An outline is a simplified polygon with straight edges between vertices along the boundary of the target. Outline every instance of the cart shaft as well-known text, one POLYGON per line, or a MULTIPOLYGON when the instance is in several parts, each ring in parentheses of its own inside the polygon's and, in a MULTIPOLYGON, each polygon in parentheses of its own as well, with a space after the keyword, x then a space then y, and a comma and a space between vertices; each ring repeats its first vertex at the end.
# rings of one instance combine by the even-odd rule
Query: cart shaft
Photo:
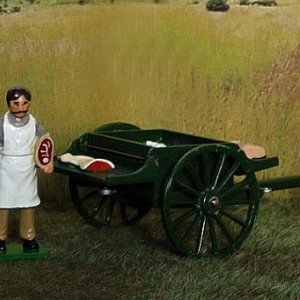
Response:
POLYGON ((300 186, 300 176, 291 176, 287 177, 282 177, 270 179, 259 182, 260 189, 261 188, 267 192, 272 191, 288 189, 295 188, 299 188, 300 186))

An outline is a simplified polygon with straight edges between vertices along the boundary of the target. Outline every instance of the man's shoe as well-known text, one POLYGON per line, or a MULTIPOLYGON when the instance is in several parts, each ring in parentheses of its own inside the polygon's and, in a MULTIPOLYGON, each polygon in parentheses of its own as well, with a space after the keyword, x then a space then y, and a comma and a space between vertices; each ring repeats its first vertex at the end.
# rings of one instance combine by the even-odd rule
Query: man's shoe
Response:
POLYGON ((38 252, 39 250, 39 246, 38 242, 34 239, 33 240, 29 240, 23 239, 23 252, 38 252))
POLYGON ((0 240, 0 254, 5 254, 6 252, 6 245, 5 240, 0 240))

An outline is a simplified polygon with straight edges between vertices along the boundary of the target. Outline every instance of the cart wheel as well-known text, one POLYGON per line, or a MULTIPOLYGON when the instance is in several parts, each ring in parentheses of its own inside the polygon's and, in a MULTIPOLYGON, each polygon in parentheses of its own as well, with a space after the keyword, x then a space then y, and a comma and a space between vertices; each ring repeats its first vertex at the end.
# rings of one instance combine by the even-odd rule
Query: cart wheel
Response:
POLYGON ((123 198, 115 189, 111 189, 89 185, 89 184, 79 182, 74 178, 70 176, 69 183, 69 187, 72 201, 76 209, 83 218, 90 224, 97 227, 108 226, 114 227, 121 225, 130 225, 134 224, 146 215, 150 208, 150 206, 141 204, 137 206, 123 198))
POLYGON ((259 199, 258 186, 255 175, 251 168, 251 163, 240 150, 224 145, 213 144, 194 148, 181 157, 175 166, 167 182, 162 207, 162 218, 166 233, 176 250, 184 255, 203 256, 225 255, 239 248, 252 229, 258 209, 259 199))
POLYGON ((98 132, 98 133, 110 131, 125 130, 137 130, 141 129, 137 126, 129 123, 115 122, 116 123, 111 123, 105 124, 95 129, 94 132, 98 132))

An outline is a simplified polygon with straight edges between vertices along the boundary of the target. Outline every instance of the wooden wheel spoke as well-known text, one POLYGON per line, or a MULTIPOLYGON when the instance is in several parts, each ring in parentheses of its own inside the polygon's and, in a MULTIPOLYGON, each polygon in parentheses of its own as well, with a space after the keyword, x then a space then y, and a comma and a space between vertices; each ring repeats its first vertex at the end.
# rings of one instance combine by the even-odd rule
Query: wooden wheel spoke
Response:
POLYGON ((126 210, 126 207, 124 203, 120 201, 119 204, 120 211, 121 217, 123 223, 126 224, 128 223, 128 218, 126 210))
POLYGON ((225 199, 227 200, 222 202, 222 206, 238 205, 249 205, 249 199, 244 199, 240 198, 242 199, 225 199))
POLYGON ((215 173, 212 185, 212 189, 214 189, 216 186, 220 178, 220 176, 223 170, 226 159, 226 154, 224 153, 223 152, 220 156, 216 169, 216 173, 215 173))
POLYGON ((189 227, 187 229, 183 236, 181 237, 180 242, 183 242, 189 238, 192 234, 194 232, 199 220, 199 215, 196 215, 193 220, 189 227))
POLYGON ((185 169, 189 179, 191 182, 194 188, 197 190, 201 189, 202 186, 203 188, 203 184, 200 177, 199 169, 199 165, 196 163, 195 162, 192 166, 191 164, 186 165, 184 169, 185 169))
POLYGON ((205 188, 209 186, 211 182, 211 178, 212 168, 211 161, 209 157, 209 153, 205 152, 202 156, 202 160, 203 170, 202 169, 203 175, 203 180, 204 186, 205 188))
POLYGON ((195 204, 195 197, 191 197, 193 196, 189 194, 184 194, 180 192, 176 192, 172 191, 174 192, 170 192, 169 197, 170 201, 169 202, 170 207, 173 207, 171 208, 178 206, 176 207, 185 206, 194 206, 195 204))
POLYGON ((199 255, 201 252, 204 240, 205 230, 206 226, 206 222, 207 218, 204 216, 202 216, 200 223, 200 229, 199 234, 197 238, 196 245, 196 253, 199 255))
POLYGON ((231 187, 226 190, 225 190, 221 193, 220 198, 226 197, 231 194, 235 192, 240 189, 242 189, 246 186, 248 185, 248 181, 246 177, 245 179, 235 184, 231 187))
POLYGON ((177 180, 175 185, 177 189, 178 189, 183 192, 189 195, 195 196, 197 195, 197 191, 193 188, 188 185, 180 180, 177 180))
POLYGON ((112 197, 109 197, 108 200, 108 204, 106 213, 106 217, 105 219, 108 224, 110 224, 110 223, 112 219, 114 208, 115 201, 114 200, 112 197))
POLYGON ((222 193, 219 198, 221 203, 221 206, 238 205, 249 205, 249 204, 251 200, 250 194, 250 189, 246 187, 245 188, 239 189, 232 192, 229 195, 225 196, 222 193))
POLYGON ((94 190, 88 193, 79 199, 81 203, 82 201, 82 203, 84 202, 90 198, 98 194, 99 192, 99 190, 97 189, 95 190, 94 190))
POLYGON ((240 166, 240 162, 239 161, 235 161, 234 163, 224 176, 222 180, 216 188, 217 192, 220 192, 226 185, 233 176, 237 170, 240 166))
POLYGON ((181 224, 187 219, 194 214, 195 214, 195 210, 193 208, 189 210, 184 213, 172 221, 172 226, 175 228, 179 225, 181 224))
POLYGON ((246 227, 247 225, 247 223, 236 216, 230 212, 223 209, 220 209, 220 213, 221 213, 231 220, 243 227, 246 227))
POLYGON ((217 254, 219 250, 219 246, 216 233, 215 226, 213 218, 208 218, 209 224, 209 232, 211 243, 212 248, 212 252, 213 254, 217 254))
POLYGON ((224 233, 226 237, 227 237, 230 243, 234 242, 234 238, 233 237, 229 231, 226 226, 221 220, 218 216, 215 216, 215 220, 216 220, 219 226, 224 233))
POLYGON ((91 213, 89 214, 93 217, 95 217, 100 210, 102 206, 103 206, 106 201, 106 198, 104 197, 102 198, 101 198, 98 202, 97 206, 93 208, 91 213))

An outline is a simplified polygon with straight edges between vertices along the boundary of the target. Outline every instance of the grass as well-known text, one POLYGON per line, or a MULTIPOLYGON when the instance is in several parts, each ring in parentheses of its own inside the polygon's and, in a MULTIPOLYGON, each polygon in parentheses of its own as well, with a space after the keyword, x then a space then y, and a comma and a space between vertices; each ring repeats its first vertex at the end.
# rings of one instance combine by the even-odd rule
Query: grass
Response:
MULTIPOLYGON (((207 13, 202 2, 198 5, 158 5, 148 4, 93 5, 27 6, 21 13, 0 16, 1 39, 0 48, 0 87, 2 96, 10 85, 23 84, 33 91, 32 112, 51 133, 56 143, 56 153, 62 152, 75 137, 102 124, 117 121, 134 123, 144 128, 166 128, 229 140, 241 139, 263 145, 270 155, 279 155, 281 167, 263 173, 262 177, 289 174, 299 174, 299 141, 298 137, 299 119, 299 39, 300 35, 299 4, 294 1, 280 1, 277 8, 242 8, 233 4, 228 14, 207 13)), ((100 230, 87 225, 82 221, 70 204, 66 178, 56 174, 49 177, 40 176, 40 190, 43 201, 38 214, 38 225, 39 242, 51 249, 51 257, 46 261, 1 262, 1 270, 4 274, 0 286, 1 299, 190 299, 296 299, 299 294, 298 248, 299 206, 298 189, 276 193, 263 200, 256 226, 238 253, 226 258, 197 260, 182 258, 172 252, 163 230, 159 211, 154 210, 136 226, 100 230)), ((16 239, 18 216, 13 214, 11 224, 11 239, 16 239)), ((1 114, 6 111, 4 99, 0 106, 1 114)))
MULTIPOLYGON (((51 255, 47 260, 37 261, 1 262, 1 269, 4 274, 0 286, 2 299, 75 299, 274 299, 296 299, 299 295, 299 269, 297 263, 299 259, 298 243, 299 209, 291 211, 292 200, 288 203, 273 197, 264 199, 258 220, 250 236, 239 251, 232 256, 222 258, 211 258, 198 260, 183 258, 173 253, 163 231, 158 210, 153 210, 135 226, 103 229, 98 229, 84 223, 67 202, 62 210, 51 204, 42 204, 38 214, 40 242, 51 249, 51 255)), ((13 214, 12 224, 17 224, 17 214, 13 214)))

